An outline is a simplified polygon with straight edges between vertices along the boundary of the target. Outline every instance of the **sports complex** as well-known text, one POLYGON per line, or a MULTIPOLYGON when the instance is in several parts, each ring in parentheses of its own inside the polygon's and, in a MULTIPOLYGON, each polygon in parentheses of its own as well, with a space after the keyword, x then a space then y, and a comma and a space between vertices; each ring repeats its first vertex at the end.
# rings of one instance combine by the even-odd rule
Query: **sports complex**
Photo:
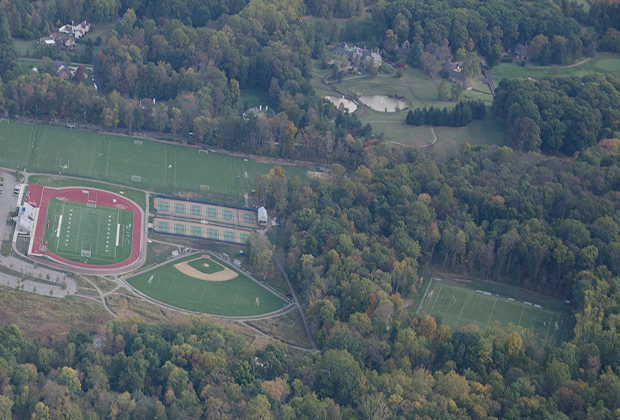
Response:
POLYGON ((120 195, 92 188, 52 188, 29 184, 25 199, 26 203, 37 209, 34 226, 29 247, 29 254, 48 258, 53 261, 80 268, 108 270, 137 268, 142 262, 143 227, 144 219, 142 209, 132 201, 120 195))

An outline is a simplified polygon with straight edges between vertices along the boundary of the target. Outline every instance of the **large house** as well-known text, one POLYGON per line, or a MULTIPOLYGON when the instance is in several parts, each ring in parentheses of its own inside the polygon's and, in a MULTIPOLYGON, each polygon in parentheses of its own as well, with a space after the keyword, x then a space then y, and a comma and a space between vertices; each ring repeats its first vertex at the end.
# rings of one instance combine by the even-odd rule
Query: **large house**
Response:
POLYGON ((73 35, 77 39, 79 39, 85 35, 89 31, 90 27, 90 22, 84 21, 76 25, 72 20, 73 23, 62 26, 59 30, 59 32, 73 35))
POLYGON ((457 83, 461 84, 465 90, 472 90, 472 85, 468 78, 465 74, 461 72, 462 68, 461 69, 462 62, 452 62, 449 58, 443 66, 444 71, 448 72, 448 78, 450 82, 457 83))
POLYGON ((345 43, 343 43, 335 49, 333 53, 338 56, 346 56, 351 63, 363 67, 369 57, 372 59, 375 66, 377 67, 381 65, 382 61, 378 48, 376 51, 368 50, 366 48, 362 49, 356 46, 350 47, 345 43))
POLYGON ((527 60, 529 57, 528 53, 528 49, 529 49, 527 44, 525 45, 519 43, 519 44, 516 45, 515 50, 515 54, 517 59, 527 60))

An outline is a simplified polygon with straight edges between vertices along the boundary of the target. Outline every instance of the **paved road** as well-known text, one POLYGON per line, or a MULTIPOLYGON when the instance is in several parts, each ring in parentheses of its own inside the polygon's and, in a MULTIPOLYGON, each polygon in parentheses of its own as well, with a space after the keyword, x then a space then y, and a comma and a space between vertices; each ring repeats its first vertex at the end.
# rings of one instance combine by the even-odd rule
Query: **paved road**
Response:
MULTIPOLYGON (((17 196, 13 194, 14 187, 16 183, 16 180, 13 174, 4 171, 0 177, 5 179, 0 181, 0 183, 5 185, 0 186, 1 193, 0 194, 0 220, 4 221, 8 215, 9 212, 15 210, 17 203, 17 196)), ((12 229, 11 225, 1 223, 0 228, 0 235, 2 240, 11 240, 9 237, 12 229)))

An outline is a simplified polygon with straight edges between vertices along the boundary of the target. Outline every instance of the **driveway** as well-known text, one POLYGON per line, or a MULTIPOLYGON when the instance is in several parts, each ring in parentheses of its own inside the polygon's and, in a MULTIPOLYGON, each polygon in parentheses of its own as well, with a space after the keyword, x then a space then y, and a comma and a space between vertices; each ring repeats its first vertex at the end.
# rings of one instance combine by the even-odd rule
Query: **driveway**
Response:
POLYGON ((0 220, 2 221, 0 224, 0 232, 3 240, 10 240, 9 236, 12 228, 11 225, 7 225, 5 222, 10 211, 15 210, 17 203, 17 195, 12 194, 16 183, 16 180, 13 174, 4 171, 0 178, 4 178, 4 181, 0 180, 0 183, 4 184, 0 189, 3 193, 0 193, 0 220))

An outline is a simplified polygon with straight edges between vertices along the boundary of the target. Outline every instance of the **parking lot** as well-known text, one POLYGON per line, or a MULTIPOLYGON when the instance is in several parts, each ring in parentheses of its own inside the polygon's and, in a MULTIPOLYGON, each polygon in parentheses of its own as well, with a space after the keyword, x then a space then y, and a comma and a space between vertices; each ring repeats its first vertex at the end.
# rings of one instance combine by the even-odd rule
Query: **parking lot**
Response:
POLYGON ((11 226, 5 223, 9 212, 15 210, 18 196, 13 194, 13 191, 16 183, 16 179, 12 174, 4 172, 0 176, 0 184, 4 184, 0 188, 3 191, 0 194, 0 220, 4 221, 0 225, 0 232, 3 240, 8 239, 11 232, 11 226))

